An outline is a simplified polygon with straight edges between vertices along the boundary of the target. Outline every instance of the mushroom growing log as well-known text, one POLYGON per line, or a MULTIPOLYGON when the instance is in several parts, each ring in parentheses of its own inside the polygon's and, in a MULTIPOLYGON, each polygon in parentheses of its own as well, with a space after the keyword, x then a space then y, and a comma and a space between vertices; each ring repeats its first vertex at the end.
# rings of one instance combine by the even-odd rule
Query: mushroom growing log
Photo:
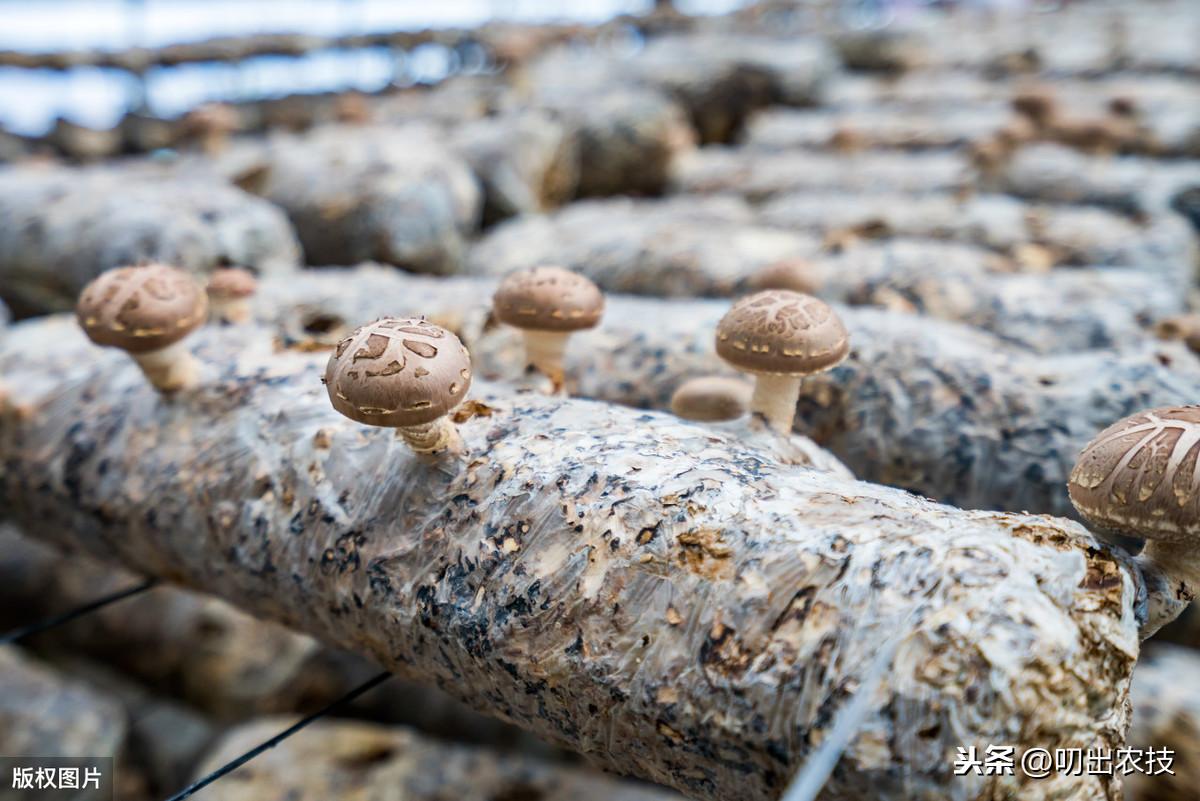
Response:
MULTIPOLYGON (((1118 352, 1089 350, 1042 356, 964 325, 886 311, 837 307, 855 346, 840 367, 805 384, 798 407, 798 428, 832 450, 861 478, 902 487, 963 507, 1032 511, 1073 516, 1065 484, 1076 455, 1096 432, 1123 416, 1144 408, 1185 403, 1200 396, 1200 364, 1181 343, 1160 343, 1148 337, 1133 338, 1118 352)), ((463 337, 486 378, 517 376, 525 362, 519 336, 488 321, 494 283, 467 279, 432 281, 376 268, 361 268, 350 278, 342 271, 310 272, 293 281, 271 281, 259 297, 259 318, 271 322, 284 345, 300 348, 330 348, 347 332, 343 321, 368 319, 388 313, 425 314, 463 337)), ((678 384, 699 374, 735 374, 714 355, 713 335, 729 301, 664 301, 610 296, 603 326, 580 335, 566 367, 576 381, 575 394, 640 407, 666 409, 678 384)))
MULTIPOLYGON (((603 775, 593 770, 435 740, 411 731, 351 721, 326 719, 307 728, 303 736, 290 739, 256 759, 251 769, 205 790, 205 797, 214 801, 326 801, 344 797, 350 787, 357 798, 395 798, 407 801, 663 801, 683 801, 682 797, 665 789, 603 775)), ((231 761, 294 722, 284 718, 264 718, 240 727, 226 734, 196 773, 201 776, 231 761)))
MULTIPOLYGON (((161 584, 144 593, 96 611, 79 620, 53 628, 23 642, 27 648, 54 661, 86 659, 128 676, 159 697, 173 695, 206 717, 224 724, 257 716, 307 711, 332 702, 379 672, 376 665, 361 656, 323 646, 311 638, 244 613, 219 599, 161 584)), ((0 628, 7 630, 76 609, 102 595, 137 585, 139 576, 76 552, 66 558, 57 550, 0 524, 0 628)), ((475 713, 442 692, 393 679, 352 705, 355 715, 410 726, 443 738, 529 753, 555 754, 553 749, 501 721, 475 713)))
POLYGON ((766 111, 754 118, 747 127, 744 143, 750 147, 775 150, 820 148, 847 149, 892 149, 915 150, 958 147, 988 138, 1012 122, 1011 113, 1003 106, 943 108, 936 113, 884 107, 846 111, 833 109, 803 110, 776 109, 766 111))
POLYGON ((752 201, 761 201, 787 191, 887 191, 913 193, 960 190, 971 186, 975 180, 966 155, 955 152, 900 153, 874 152, 848 156, 813 150, 778 153, 744 148, 712 147, 688 153, 677 159, 671 182, 676 191, 692 194, 736 193, 752 201))
POLYGON ((631 55, 564 47, 549 51, 530 65, 528 79, 536 98, 545 101, 569 95, 598 96, 610 92, 613 85, 633 86, 669 97, 683 106, 701 143, 730 142, 738 136, 750 113, 775 101, 797 106, 818 103, 823 82, 832 71, 836 60, 830 49, 818 40, 796 37, 786 41, 777 38, 736 36, 728 33, 721 35, 662 36, 649 41, 641 51, 631 55))
POLYGON ((1168 212, 1172 198, 1179 192, 1200 185, 1200 163, 1193 161, 1160 161, 1139 157, 1108 158, 1084 155, 1059 145, 1041 144, 1020 149, 995 181, 996 188, 1022 198, 1059 203, 1098 205, 1135 217, 1168 212))
POLYGON ((1132 801, 1191 801, 1200 785, 1200 696, 1192 679, 1200 673, 1200 653, 1193 649, 1154 642, 1145 651, 1134 672, 1131 694, 1133 713, 1129 736, 1129 747, 1137 749, 1167 749, 1173 753, 1172 774, 1149 775, 1139 771, 1129 775, 1127 797, 1132 801))
POLYGON ((201 274, 229 264, 244 265, 264 274, 290 271, 300 258, 296 235, 279 209, 222 182, 195 176, 180 177, 146 165, 138 167, 80 169, 14 168, 0 171, 0 294, 19 316, 71 308, 83 286, 108 268, 159 260, 201 274))
POLYGON ((1065 352, 1104 347, 1119 349, 1141 339, 1143 322, 1182 312, 1193 267, 1187 260, 1195 254, 1189 234, 1176 229, 1176 249, 1156 254, 1154 269, 1109 267, 1014 273, 1020 266, 1016 260, 977 246, 924 239, 865 240, 850 243, 835 253, 822 252, 816 235, 748 223, 749 209, 737 200, 678 198, 666 203, 611 200, 575 204, 554 215, 522 217, 499 226, 472 249, 467 268, 477 275, 501 276, 545 263, 560 264, 591 279, 606 291, 662 296, 729 296, 753 289, 762 275, 784 264, 797 265, 810 285, 809 292, 831 302, 880 306, 968 323, 1036 351, 1065 352))
POLYGON ((1105 209, 1029 203, 1004 195, 981 194, 963 198, 946 193, 923 194, 799 192, 777 196, 761 209, 761 221, 787 230, 829 234, 877 229, 887 236, 929 238, 975 244, 1012 255, 1019 268, 1032 269, 1060 266, 1132 266, 1161 275, 1174 282, 1191 281, 1198 258, 1195 239, 1186 222, 1174 216, 1159 216, 1143 224, 1105 209), (1029 257, 1040 250, 1047 259, 1042 266, 1029 257))
POLYGON ((113 756, 126 745, 127 723, 120 705, 115 699, 60 674, 48 666, 39 663, 14 646, 2 646, 0 650, 0 747, 4 754, 34 757, 74 757, 113 756))
POLYGON ((352 264, 369 258, 415 271, 440 274, 457 272, 465 239, 479 224, 483 192, 468 164, 449 148, 445 135, 432 126, 415 124, 404 126, 329 125, 303 135, 290 135, 260 140, 230 152, 214 165, 201 162, 186 163, 178 172, 215 170, 282 208, 295 226, 309 264, 352 264))
MULTIPOLYGON (((423 463, 384 429, 360 427, 332 411, 320 382, 325 354, 275 349, 269 329, 208 327, 196 333, 196 355, 207 367, 199 387, 165 402, 120 355, 94 350, 68 320, 51 319, 16 327, 0 352, 0 365, 32 414, 6 417, 0 429, 0 510, 45 538, 118 559, 139 570, 221 595, 249 610, 375 657, 403 676, 417 678, 618 770, 675 787, 696 798, 774 799, 830 726, 835 712, 860 686, 871 655, 889 637, 901 638, 887 681, 872 694, 865 725, 825 789, 827 799, 902 799, 948 787, 958 746, 1114 747, 1123 742, 1129 677, 1138 649, 1140 568, 1068 520, 957 510, 899 491, 785 463, 736 436, 660 414, 475 385, 476 398, 459 417, 465 448, 462 460, 423 463)), ((1108 799, 1119 793, 1112 776, 980 777, 952 779, 962 798, 996 797, 1108 799)))

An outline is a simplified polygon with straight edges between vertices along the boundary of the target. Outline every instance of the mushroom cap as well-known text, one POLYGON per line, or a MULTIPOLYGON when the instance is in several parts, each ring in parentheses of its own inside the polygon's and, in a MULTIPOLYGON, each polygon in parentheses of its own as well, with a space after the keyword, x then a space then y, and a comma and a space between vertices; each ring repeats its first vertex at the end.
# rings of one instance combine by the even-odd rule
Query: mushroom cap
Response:
POLYGON ((1012 100, 1012 107, 1016 112, 1025 116, 1037 124, 1046 123, 1057 112, 1057 101, 1055 95, 1046 87, 1039 86, 1025 89, 1017 93, 1012 100))
POLYGON ((679 385, 672 397, 670 406, 673 413, 684 419, 705 422, 716 422, 736 419, 746 414, 754 388, 744 380, 723 376, 702 376, 690 379, 679 385))
POLYGON ((214 271, 211 275, 207 285, 207 293, 210 298, 218 300, 234 300, 252 296, 257 290, 258 282, 253 273, 247 270, 239 268, 223 268, 214 271))
POLYGON ((746 372, 791 375, 809 375, 832 368, 844 359, 849 349, 849 337, 844 325, 832 308, 815 297, 785 290, 769 290, 745 297, 736 302, 717 325, 716 349, 719 356, 733 366, 746 372))
POLYGON ((1090 524, 1100 528, 1146 538, 1178 542, 1200 539, 1200 405, 1151 409, 1120 420, 1102 431, 1082 451, 1070 475, 1068 486, 1070 498, 1077 511, 1090 524))
POLYGON ((120 348, 131 353, 148 353, 163 349, 181 340, 204 323, 207 315, 207 297, 200 285, 185 271, 161 263, 142 266, 116 268, 102 273, 84 288, 76 307, 77 318, 86 335, 96 344, 120 348))
POLYGON ((803 293, 810 293, 819 289, 823 283, 821 269, 812 261, 802 258, 785 258, 767 264, 751 275, 747 283, 753 290, 783 289, 803 293))
POLYGON ((526 330, 568 332, 595 327, 601 319, 604 308, 604 296, 596 285, 585 277, 559 267, 551 266, 540 266, 510 274, 502 281, 493 298, 494 313, 501 322, 526 330))
POLYGON ((429 423, 447 414, 462 402, 471 384, 471 362, 467 350, 453 333, 420 318, 383 318, 359 328, 337 345, 327 364, 324 380, 331 403, 338 412, 360 423, 386 427, 404 427, 429 423))

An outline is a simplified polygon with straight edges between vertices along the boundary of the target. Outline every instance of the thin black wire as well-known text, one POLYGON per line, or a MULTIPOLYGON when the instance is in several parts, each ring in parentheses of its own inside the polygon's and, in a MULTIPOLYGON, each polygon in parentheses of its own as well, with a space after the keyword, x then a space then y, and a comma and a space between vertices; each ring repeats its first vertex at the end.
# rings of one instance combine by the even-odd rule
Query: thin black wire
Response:
POLYGON ((0 636, 0 646, 10 644, 27 637, 69 622, 108 605, 152 589, 157 583, 157 579, 148 579, 138 585, 104 596, 77 608, 39 622, 12 630, 0 636))
POLYGON ((383 672, 317 711, 309 715, 263 743, 217 769, 170 797, 167 801, 181 801, 240 767, 340 706, 353 700, 392 677, 390 672, 383 672))

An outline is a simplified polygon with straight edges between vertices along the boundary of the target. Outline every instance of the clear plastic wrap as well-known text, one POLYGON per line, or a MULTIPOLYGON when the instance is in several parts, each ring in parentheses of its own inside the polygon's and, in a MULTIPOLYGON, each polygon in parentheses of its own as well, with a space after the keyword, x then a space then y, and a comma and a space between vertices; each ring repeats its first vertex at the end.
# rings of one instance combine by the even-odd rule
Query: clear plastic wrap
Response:
MULTIPOLYGON (((905 488, 963 507, 1075 515, 1066 493, 1066 478, 1078 452, 1098 430, 1139 409, 1190 402, 1200 395, 1200 362, 1180 343, 1161 343, 1144 336, 1127 340, 1120 351, 1087 350, 1042 356, 967 326, 919 316, 869 309, 837 307, 851 334, 851 354, 837 369, 803 382, 796 427, 835 453, 858 477, 905 488)), ((436 282, 365 267, 350 276, 343 272, 311 272, 287 282, 265 281, 259 296, 258 315, 275 327, 282 342, 297 348, 328 347, 353 326, 385 314, 424 314, 464 336, 483 376, 515 379, 523 368, 519 335, 489 319, 494 282, 468 279, 436 282)), ((573 336, 567 352, 567 381, 578 395, 635 406, 665 410, 676 387, 689 377, 734 371, 715 356, 712 337, 729 301, 665 300, 609 296, 602 326, 573 336)), ((1085 339, 1089 327, 1105 325, 1078 307, 1074 318, 1039 324, 1045 341, 1085 339)), ((1011 319, 1013 334, 1035 330, 1028 316, 1011 319)))
POLYGON ((467 449, 461 460, 422 461, 388 430, 362 427, 334 413, 319 380, 326 355, 275 348, 274 330, 250 326, 203 330, 191 342, 205 369, 200 387, 167 399, 152 390, 126 355, 92 348, 69 320, 18 325, 0 352, 0 371, 11 378, 27 414, 6 416, 0 431, 0 508, 41 538, 119 559, 134 568, 221 595, 249 610, 375 657, 405 677, 437 685, 481 710, 501 716, 616 770, 674 786, 694 798, 774 799, 823 732, 882 640, 914 619, 861 732, 825 789, 828 799, 977 799, 1017 791, 1023 799, 1114 799, 1120 782, 1112 777, 950 777, 957 746, 1117 746, 1124 737, 1129 676, 1138 651, 1139 570, 1074 523, 1043 517, 962 511, 903 492, 780 461, 773 452, 742 442, 742 434, 612 405, 524 394, 480 381, 458 421, 467 449))

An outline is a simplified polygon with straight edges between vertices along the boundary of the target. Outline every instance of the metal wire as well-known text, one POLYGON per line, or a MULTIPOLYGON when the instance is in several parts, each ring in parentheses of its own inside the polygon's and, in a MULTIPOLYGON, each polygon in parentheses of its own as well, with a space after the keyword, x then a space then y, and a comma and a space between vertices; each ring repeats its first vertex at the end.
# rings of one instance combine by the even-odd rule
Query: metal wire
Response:
POLYGON ((135 586, 99 598, 82 606, 39 622, 12 630, 0 636, 0 646, 10 644, 25 638, 69 622, 111 604, 144 592, 154 587, 158 583, 156 579, 149 579, 135 586))
POLYGON ((390 672, 383 672, 317 711, 307 716, 273 737, 203 777, 171 797, 166 801, 180 801, 191 796, 200 790, 235 770, 327 714, 336 708, 353 700, 392 677, 390 672))

